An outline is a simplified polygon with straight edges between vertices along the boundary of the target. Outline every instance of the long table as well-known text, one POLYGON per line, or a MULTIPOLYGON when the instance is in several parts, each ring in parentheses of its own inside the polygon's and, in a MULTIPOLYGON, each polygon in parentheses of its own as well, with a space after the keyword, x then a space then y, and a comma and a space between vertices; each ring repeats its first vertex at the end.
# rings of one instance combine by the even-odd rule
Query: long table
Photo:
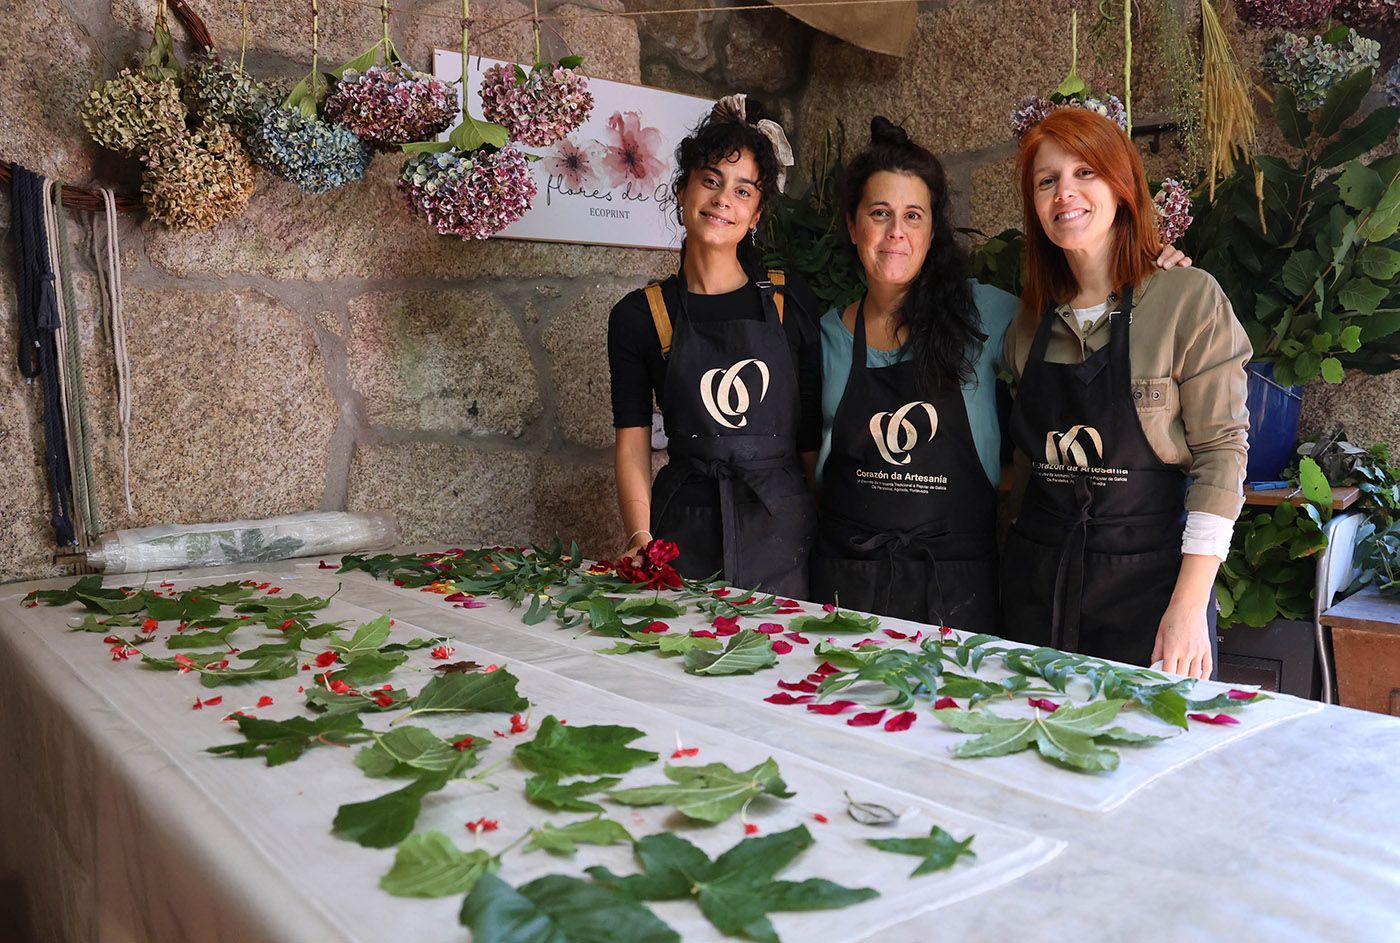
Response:
MULTIPOLYGON (((957 739, 922 708, 913 729, 891 733, 764 702, 777 678, 799 679, 818 662, 801 644, 771 671, 752 676, 697 678, 653 654, 601 655, 610 642, 544 625, 527 626, 501 601, 464 611, 435 595, 295 561, 247 568, 152 574, 179 587, 247 578, 310 595, 339 591, 325 617, 357 622, 391 612, 397 637, 449 637, 459 658, 500 663, 516 674, 539 722, 547 711, 577 724, 622 723, 647 731, 645 745, 666 755, 676 739, 738 769, 773 756, 796 798, 755 803, 748 818, 765 834, 806 823, 817 841, 785 878, 825 877, 849 886, 875 886, 881 898, 844 910, 772 917, 785 941, 1065 940, 1400 940, 1400 720, 1282 697, 1246 709, 1239 728, 1198 728, 1158 748, 1126 749, 1117 773, 1090 775, 1053 768, 1030 754, 986 760, 953 760, 946 748, 957 739), (893 835, 856 824, 844 815, 844 792, 901 811, 898 835, 924 834, 935 823, 960 837, 976 833, 977 858, 935 875, 909 880, 916 858, 870 852, 863 839, 893 835)), ((307 676, 217 689, 131 662, 113 663, 98 635, 68 631, 77 608, 22 608, 23 594, 70 580, 0 586, 0 940, 284 943, 468 938, 456 919, 460 898, 424 901, 391 897, 376 886, 394 851, 364 849, 330 834, 336 806, 377 796, 395 784, 363 777, 346 750, 319 749, 284 767, 212 756, 204 748, 238 739, 222 714, 271 695, 276 705, 257 714, 278 720, 299 713, 307 676), (195 698, 221 695, 221 709, 190 710, 195 698)), ((469 848, 462 822, 486 815, 502 822, 481 844, 497 848, 548 816, 520 801, 523 774, 506 766, 489 789, 461 787, 430 800, 418 828, 441 829, 469 848)), ((512 884, 601 862, 619 874, 636 870, 628 847, 582 848, 575 860, 511 853, 499 874, 512 884)), ((686 829, 664 810, 612 808, 608 811, 637 835, 673 828, 713 854, 741 839, 736 820, 708 829, 686 829)), ((720 939, 688 901, 652 906, 686 940, 720 939)), ((502 718, 443 721, 439 730, 487 729, 502 718)), ((406 685, 413 690, 431 675, 425 650, 408 663, 424 670, 406 685)), ((660 780, 655 768, 630 773, 625 786, 660 780)), ((907 635, 922 628, 888 619, 882 627, 907 635)), ((696 616, 672 620, 676 632, 700 623, 696 616)), ((108 585, 142 583, 130 575, 108 585)))

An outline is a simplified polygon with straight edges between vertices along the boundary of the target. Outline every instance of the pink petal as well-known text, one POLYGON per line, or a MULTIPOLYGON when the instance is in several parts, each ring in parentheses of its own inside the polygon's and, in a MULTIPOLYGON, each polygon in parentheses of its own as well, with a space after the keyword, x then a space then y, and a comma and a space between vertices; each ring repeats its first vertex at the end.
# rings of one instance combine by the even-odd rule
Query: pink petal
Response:
POLYGON ((762 699, 766 702, 784 706, 809 703, 815 700, 815 695, 811 694, 799 695, 794 695, 784 692, 778 692, 762 699))
POLYGON ((776 599, 776 605, 783 608, 791 608, 795 607, 800 608, 800 603, 795 600, 782 598, 776 599))
POLYGON ((1060 705, 1048 700, 1040 698, 1031 698, 1027 697, 1027 703, 1031 706, 1049 712, 1057 711, 1060 705))
POLYGON ((851 647, 854 649, 870 646, 879 646, 883 644, 880 640, 874 639, 864 639, 857 642, 851 647))
POLYGON ((833 665, 829 662, 824 662, 812 673, 821 676, 825 676, 838 673, 842 670, 833 665))
POLYGON ((717 627, 715 631, 719 637, 730 637, 738 634, 740 630, 736 627, 731 627, 727 628, 723 627, 717 627))
POLYGON ((796 632, 791 631, 783 633, 785 637, 799 644, 805 645, 810 644, 810 640, 806 637, 796 632))
POLYGON ((716 638, 717 636, 715 632, 706 630, 693 630, 689 633, 692 637, 703 638, 716 638))
POLYGON ((728 629, 737 632, 739 628, 739 621, 737 617, 723 616, 718 616, 711 622, 715 629, 720 631, 728 629))
POLYGON ((473 598, 473 597, 465 593, 460 592, 456 592, 444 597, 444 602, 454 603, 463 602, 473 598))
POLYGON ((912 643, 910 644, 915 644, 919 643, 922 639, 924 634, 921 629, 917 633, 908 640, 912 643))
POLYGON ((793 649, 791 643, 781 639, 774 639, 771 645, 773 651, 780 655, 789 654, 793 649))
POLYGON ((816 693, 818 684, 808 679, 797 682, 778 681, 777 686, 783 690, 800 692, 805 693, 816 693))
POLYGON ((486 604, 478 599, 472 598, 458 605, 460 608, 469 609, 474 609, 485 608, 486 604))
POLYGON ((720 588, 712 591, 712 595, 716 597, 721 598, 728 596, 731 591, 727 588, 720 588))
POLYGON ((886 708, 873 711, 858 713, 847 720, 847 725, 856 727, 871 726, 879 723, 883 718, 886 713, 886 708))
POLYGON ((856 706, 857 702, 846 700, 839 700, 823 704, 807 704, 807 710, 824 715, 834 715, 842 713, 856 706))
POLYGON ((641 631, 645 634, 656 634, 668 632, 669 627, 666 623, 659 621, 654 621, 641 631))
POLYGON ((824 604, 822 607, 824 612, 831 613, 836 611, 835 605, 831 604, 824 604))
POLYGON ((779 634, 783 632, 785 627, 777 623, 762 623, 755 628, 755 631, 761 634, 770 635, 779 634))
POLYGON ((939 710, 951 708, 957 708, 958 704, 954 698, 945 696, 938 699, 933 705, 935 710, 939 710))
POLYGON ((1259 695, 1259 691, 1247 691, 1236 689, 1232 689, 1227 692, 1227 698, 1238 700, 1251 700, 1255 698, 1259 695))
POLYGON ((775 614, 795 614, 802 613, 804 610, 800 607, 783 607, 775 610, 775 614))
POLYGON ((1235 725, 1241 723, 1238 719, 1230 715, 1221 713, 1213 716, 1203 713, 1191 713, 1186 715, 1191 719, 1204 723, 1215 725, 1235 725))
POLYGON ((941 636, 946 637, 952 634, 954 630, 948 626, 940 626, 939 631, 941 636))
POLYGON ((904 640, 910 637, 906 634, 892 629, 883 629, 883 633, 889 637, 896 640, 904 640))
POLYGON ((907 730, 912 726, 916 719, 916 715, 914 711, 905 711, 885 721, 884 730, 891 732, 898 732, 907 730))

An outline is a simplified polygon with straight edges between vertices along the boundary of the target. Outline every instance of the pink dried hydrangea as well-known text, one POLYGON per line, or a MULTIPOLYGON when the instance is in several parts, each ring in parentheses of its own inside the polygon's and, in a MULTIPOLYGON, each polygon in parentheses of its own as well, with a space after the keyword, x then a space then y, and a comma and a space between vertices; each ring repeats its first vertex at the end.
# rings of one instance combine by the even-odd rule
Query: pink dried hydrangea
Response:
POLYGON ((1126 130, 1127 126, 1127 111, 1121 100, 1111 95, 1101 99, 1093 96, 1062 96, 1056 94, 1048 98, 1041 96, 1030 96, 1019 101, 1011 113, 1011 127, 1014 137, 1018 140, 1031 128, 1059 108, 1074 107, 1088 110, 1108 118, 1126 130))
POLYGON ((529 74, 513 65, 497 64, 484 72, 480 91, 484 118, 505 127, 512 140, 533 147, 550 147, 578 128, 590 114, 594 103, 586 78, 570 69, 557 65, 536 66, 529 74))
POLYGON ((452 151, 419 154, 405 162, 400 175, 399 188, 405 193, 410 209, 426 218, 441 235, 455 235, 463 239, 486 239, 519 220, 530 207, 538 190, 523 152, 510 146, 497 150, 480 149, 469 152, 452 151))
POLYGON ((1341 0, 1334 9, 1335 16, 1344 23, 1354 26, 1372 27, 1392 25, 1400 22, 1400 0, 1341 0))
POLYGON ((1193 221, 1191 201, 1187 187, 1179 180, 1172 178, 1164 180, 1154 198, 1158 213, 1159 230, 1164 244, 1173 245, 1184 236, 1193 221))
POLYGON ((376 149, 385 150, 407 143, 429 140, 450 126, 457 113, 456 95, 450 85, 428 74, 399 64, 388 66, 373 66, 364 72, 347 70, 324 101, 325 116, 351 131, 376 149))
POLYGON ((1338 0, 1237 0, 1236 8, 1241 18, 1250 25, 1262 28, 1291 28, 1313 26, 1326 21, 1338 4, 1338 0))

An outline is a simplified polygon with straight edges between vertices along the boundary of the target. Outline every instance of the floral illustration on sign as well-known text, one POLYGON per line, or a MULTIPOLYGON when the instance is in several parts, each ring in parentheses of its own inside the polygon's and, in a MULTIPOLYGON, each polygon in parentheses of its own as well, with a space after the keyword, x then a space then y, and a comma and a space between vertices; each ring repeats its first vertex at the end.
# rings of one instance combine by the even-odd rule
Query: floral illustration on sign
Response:
POLYGON ((598 143, 603 149, 602 170, 610 187, 618 187, 633 181, 642 184, 658 182, 664 171, 664 165, 657 155, 661 151, 662 141, 660 132, 656 127, 643 126, 640 111, 614 112, 608 121, 608 140, 598 143))
POLYGON ((590 189, 596 189, 598 182, 598 172, 594 164, 601 162, 601 149, 596 142, 581 147, 568 139, 563 139, 544 160, 546 170, 552 176, 559 177, 567 189, 575 191, 590 189))

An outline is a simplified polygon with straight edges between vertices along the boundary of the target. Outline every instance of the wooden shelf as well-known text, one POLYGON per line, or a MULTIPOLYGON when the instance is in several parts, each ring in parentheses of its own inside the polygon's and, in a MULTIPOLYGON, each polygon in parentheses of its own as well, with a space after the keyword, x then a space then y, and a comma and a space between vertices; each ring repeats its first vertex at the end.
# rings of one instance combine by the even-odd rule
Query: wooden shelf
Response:
MULTIPOLYGON (((1245 504, 1251 506, 1277 507, 1286 500, 1295 505, 1302 505, 1304 501, 1301 490, 1296 488, 1283 488, 1259 491, 1246 487, 1244 491, 1245 504)), ((1357 487, 1332 487, 1332 509, 1338 511, 1347 509, 1359 499, 1361 493, 1357 487)))

